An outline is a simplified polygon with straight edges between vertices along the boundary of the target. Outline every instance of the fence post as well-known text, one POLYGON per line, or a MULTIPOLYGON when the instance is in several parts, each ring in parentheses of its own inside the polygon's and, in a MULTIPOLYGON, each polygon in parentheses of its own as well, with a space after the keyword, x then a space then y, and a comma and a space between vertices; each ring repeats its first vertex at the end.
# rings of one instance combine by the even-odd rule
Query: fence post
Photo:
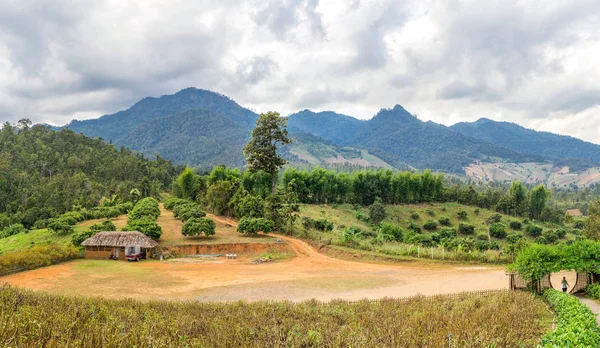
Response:
POLYGON ((418 246, 417 250, 418 248, 418 258, 420 258, 420 246, 418 246))
POLYGON ((433 259, 434 258, 433 249, 432 247, 431 249, 431 259, 433 259))
POLYGON ((444 260, 444 258, 445 254, 444 256, 445 249, 446 248, 442 247, 442 260, 444 260))

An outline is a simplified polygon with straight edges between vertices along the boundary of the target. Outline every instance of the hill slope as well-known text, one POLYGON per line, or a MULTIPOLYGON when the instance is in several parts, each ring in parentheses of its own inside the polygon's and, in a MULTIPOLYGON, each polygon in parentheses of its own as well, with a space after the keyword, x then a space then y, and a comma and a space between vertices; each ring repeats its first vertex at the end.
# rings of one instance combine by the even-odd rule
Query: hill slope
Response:
POLYGON ((593 144, 576 138, 528 129, 513 123, 493 121, 485 118, 481 118, 475 122, 470 122, 457 123, 449 128, 453 130, 467 136, 487 141, 518 151, 526 151, 533 154, 559 159, 583 159, 597 163, 600 163, 600 145, 593 144))

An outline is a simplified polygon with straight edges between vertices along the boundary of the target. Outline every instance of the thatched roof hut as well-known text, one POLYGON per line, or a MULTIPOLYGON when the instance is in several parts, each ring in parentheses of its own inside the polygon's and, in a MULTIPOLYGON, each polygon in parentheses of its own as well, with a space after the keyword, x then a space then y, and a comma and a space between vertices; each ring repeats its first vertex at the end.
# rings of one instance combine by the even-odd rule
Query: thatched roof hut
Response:
POLYGON ((129 231, 127 232, 99 232, 90 238, 81 243, 82 246, 122 247, 137 246, 143 248, 153 248, 158 246, 158 243, 140 232, 136 231, 129 231))

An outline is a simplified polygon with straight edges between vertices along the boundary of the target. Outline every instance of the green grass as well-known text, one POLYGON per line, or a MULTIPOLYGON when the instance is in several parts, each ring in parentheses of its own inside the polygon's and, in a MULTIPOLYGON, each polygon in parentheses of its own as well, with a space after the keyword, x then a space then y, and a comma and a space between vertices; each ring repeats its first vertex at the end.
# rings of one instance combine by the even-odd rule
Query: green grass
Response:
POLYGON ((62 244, 70 244, 72 236, 71 234, 65 235, 59 235, 52 231, 47 229, 41 229, 39 230, 33 230, 26 233, 21 233, 8 237, 0 239, 0 254, 24 250, 37 245, 62 244))

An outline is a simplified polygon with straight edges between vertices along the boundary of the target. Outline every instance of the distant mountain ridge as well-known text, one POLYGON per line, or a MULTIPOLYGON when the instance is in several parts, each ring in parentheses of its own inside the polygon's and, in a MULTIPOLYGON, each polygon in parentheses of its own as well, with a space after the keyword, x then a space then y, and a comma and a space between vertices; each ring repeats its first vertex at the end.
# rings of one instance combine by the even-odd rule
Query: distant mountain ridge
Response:
MULTIPOLYGON (((586 143, 577 139, 529 130, 529 142, 544 144, 530 150, 520 138, 524 128, 500 127, 508 140, 494 135, 500 131, 490 127, 495 121, 482 121, 477 125, 463 123, 448 127, 432 122, 423 122, 399 105, 389 109, 382 109, 370 120, 361 120, 331 111, 317 112, 305 110, 289 115, 288 129, 297 142, 282 149, 282 154, 295 165, 353 165, 367 167, 431 169, 461 174, 473 163, 554 163, 583 157, 586 161, 600 162, 600 152, 594 154, 597 145, 586 143), (578 144, 578 149, 569 152, 562 149, 544 149, 549 143, 548 138, 559 137, 578 144)), ((221 164, 239 167, 245 166, 242 150, 259 115, 225 96, 214 92, 193 88, 187 88, 174 94, 155 98, 144 98, 128 109, 92 120, 73 121, 65 127, 92 137, 99 137, 149 155, 158 154, 179 164, 187 164, 206 168, 221 164)))
POLYGON ((573 137, 529 129, 514 123, 494 121, 486 118, 481 118, 474 122, 465 122, 457 123, 449 128, 467 136, 483 140, 518 151, 525 151, 532 154, 536 154, 554 159, 582 159, 598 163, 600 163, 600 145, 595 144, 578 139, 573 137))

